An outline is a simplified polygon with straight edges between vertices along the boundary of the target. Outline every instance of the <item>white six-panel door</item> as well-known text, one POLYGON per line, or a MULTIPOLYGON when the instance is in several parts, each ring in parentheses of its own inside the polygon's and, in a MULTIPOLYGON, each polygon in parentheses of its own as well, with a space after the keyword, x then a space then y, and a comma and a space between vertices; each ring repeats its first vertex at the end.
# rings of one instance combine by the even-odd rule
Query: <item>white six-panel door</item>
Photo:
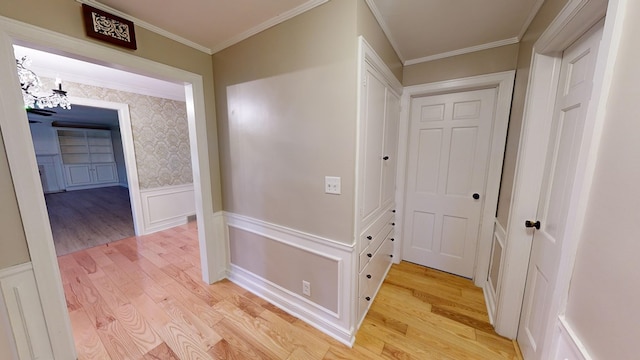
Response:
POLYGON ((405 209, 403 259, 423 265, 470 278, 473 276, 479 227, 487 175, 490 144, 496 103, 496 88, 416 98, 411 101, 411 111, 405 209))
POLYGON ((533 239, 523 305, 518 333, 518 341, 525 359, 540 359, 548 319, 551 293, 554 287, 561 253, 564 233, 580 147, 582 139, 587 107, 591 96, 593 76, 599 43, 602 36, 602 25, 591 30, 566 50, 563 55, 559 80, 558 90, 549 140, 543 182, 538 205, 537 218, 530 221, 540 221, 539 229, 531 228, 533 239))

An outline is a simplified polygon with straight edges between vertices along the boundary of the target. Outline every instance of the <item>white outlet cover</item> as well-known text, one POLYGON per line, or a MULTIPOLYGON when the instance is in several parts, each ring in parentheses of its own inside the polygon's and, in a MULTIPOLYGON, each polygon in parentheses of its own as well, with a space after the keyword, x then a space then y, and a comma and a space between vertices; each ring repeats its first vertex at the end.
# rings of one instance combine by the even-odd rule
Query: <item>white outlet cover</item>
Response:
POLYGON ((329 176, 325 176, 325 193, 329 194, 333 194, 340 195, 341 193, 341 178, 339 177, 329 176))

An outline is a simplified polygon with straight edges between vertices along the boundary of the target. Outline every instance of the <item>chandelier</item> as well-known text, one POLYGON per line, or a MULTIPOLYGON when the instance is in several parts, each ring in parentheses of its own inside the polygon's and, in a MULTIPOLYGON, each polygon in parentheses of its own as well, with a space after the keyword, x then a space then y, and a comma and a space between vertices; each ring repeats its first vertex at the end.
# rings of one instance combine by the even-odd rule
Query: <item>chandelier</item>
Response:
POLYGON ((24 103, 26 108, 33 108, 36 106, 40 108, 48 108, 61 107, 65 109, 71 109, 71 104, 67 97, 67 92, 62 90, 62 83, 60 79, 56 79, 57 89, 52 89, 52 94, 45 94, 42 88, 42 84, 38 76, 31 70, 27 68, 30 64, 30 60, 27 56, 23 56, 20 60, 16 59, 19 80, 21 85, 24 103))

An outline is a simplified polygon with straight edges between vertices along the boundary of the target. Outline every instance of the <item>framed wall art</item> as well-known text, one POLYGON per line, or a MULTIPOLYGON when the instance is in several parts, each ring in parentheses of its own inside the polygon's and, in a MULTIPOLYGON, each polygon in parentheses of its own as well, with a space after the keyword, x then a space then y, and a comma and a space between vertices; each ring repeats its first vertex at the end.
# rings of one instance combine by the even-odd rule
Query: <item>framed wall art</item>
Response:
POLYGON ((84 18, 84 22, 87 36, 120 46, 135 50, 137 49, 134 26, 133 22, 108 13, 85 4, 82 4, 84 18))

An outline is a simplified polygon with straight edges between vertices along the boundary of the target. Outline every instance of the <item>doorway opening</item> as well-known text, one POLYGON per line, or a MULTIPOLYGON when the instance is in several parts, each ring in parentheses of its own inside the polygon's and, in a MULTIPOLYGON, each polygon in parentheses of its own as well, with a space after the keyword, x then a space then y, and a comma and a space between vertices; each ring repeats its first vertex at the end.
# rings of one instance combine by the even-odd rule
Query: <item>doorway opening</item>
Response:
POLYGON ((186 223, 196 212, 186 99, 184 86, 169 82, 138 75, 27 47, 13 45, 16 58, 29 57, 30 69, 36 73, 45 88, 63 82, 72 104, 72 109, 56 108, 44 111, 37 109, 27 112, 44 193, 59 193, 46 196, 57 253, 61 255, 93 245, 98 245, 134 235, 143 235, 186 223))
POLYGON ((57 263, 43 195, 38 191, 41 184, 25 111, 19 105, 22 101, 18 90, 14 85, 17 81, 12 45, 19 44, 74 58, 107 65, 119 69, 126 69, 133 74, 143 74, 179 85, 185 95, 190 151, 193 164, 197 230, 203 280, 208 283, 224 278, 224 244, 221 238, 214 238, 215 233, 221 225, 221 220, 214 215, 210 174, 207 170, 209 166, 203 82, 203 76, 84 41, 62 36, 56 33, 0 18, 0 37, 3 55, 0 59, 0 75, 3 79, 3 101, 0 105, 0 124, 20 214, 30 214, 21 218, 31 261, 29 265, 32 270, 44 319, 49 326, 48 336, 55 357, 72 358, 74 353, 69 319, 65 309, 65 301, 57 263))
POLYGON ((131 200, 118 114, 116 110, 74 104, 71 109, 45 113, 31 112, 27 114, 50 223, 57 257, 63 255, 136 235, 132 213, 131 200))

